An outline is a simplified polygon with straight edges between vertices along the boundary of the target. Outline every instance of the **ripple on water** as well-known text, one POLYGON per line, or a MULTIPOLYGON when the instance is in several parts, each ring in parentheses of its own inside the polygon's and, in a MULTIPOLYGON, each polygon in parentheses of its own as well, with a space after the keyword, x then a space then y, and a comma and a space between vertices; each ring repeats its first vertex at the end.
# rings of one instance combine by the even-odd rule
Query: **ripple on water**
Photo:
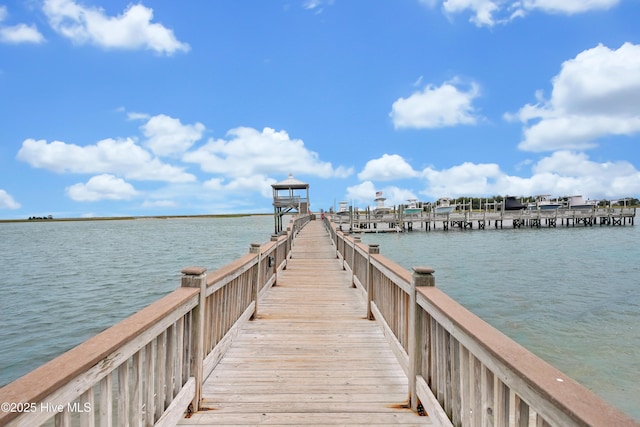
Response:
POLYGON ((269 216, 231 218, 198 218, 159 220, 105 221, 0 224, 0 270, 6 273, 0 278, 0 320, 4 326, 0 331, 0 386, 33 369, 162 297, 180 285, 180 270, 187 266, 200 265, 212 271, 248 252, 250 242, 268 242, 274 219, 269 216))
POLYGON ((561 227, 554 229, 453 230, 449 232, 416 232, 399 235, 363 234, 363 242, 380 244, 381 253, 407 268, 417 265, 428 265, 434 268, 437 286, 481 318, 544 359, 636 418, 640 420, 640 408, 635 397, 640 395, 640 358, 636 357, 640 344, 640 263, 640 228, 636 226, 620 227, 561 227))

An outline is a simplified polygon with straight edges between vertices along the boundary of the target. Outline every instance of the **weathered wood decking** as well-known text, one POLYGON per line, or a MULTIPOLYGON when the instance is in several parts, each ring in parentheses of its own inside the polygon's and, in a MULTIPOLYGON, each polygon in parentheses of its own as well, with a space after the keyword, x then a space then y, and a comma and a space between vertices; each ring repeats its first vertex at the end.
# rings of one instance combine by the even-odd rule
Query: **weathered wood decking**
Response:
POLYGON ((286 269, 278 273, 277 283, 259 303, 257 319, 246 323, 221 361, 206 380, 203 389, 203 410, 181 421, 180 425, 415 425, 431 424, 429 417, 419 415, 406 408, 408 393, 407 380, 377 322, 366 319, 366 302, 351 284, 351 273, 344 270, 322 222, 313 220, 298 234, 286 269))

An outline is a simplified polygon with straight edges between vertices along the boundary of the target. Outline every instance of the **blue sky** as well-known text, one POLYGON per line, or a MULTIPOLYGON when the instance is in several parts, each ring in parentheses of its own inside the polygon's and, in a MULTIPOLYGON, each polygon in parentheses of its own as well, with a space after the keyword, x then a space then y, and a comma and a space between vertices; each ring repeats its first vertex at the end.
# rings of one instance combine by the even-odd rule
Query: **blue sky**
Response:
POLYGON ((374 204, 375 191, 383 191, 389 206, 414 198, 427 202, 440 197, 549 194, 555 196, 581 194, 590 199, 640 197, 640 4, 635 0, 391 0, 184 1, 0 0, 0 219, 50 215, 57 217, 179 215, 272 211, 272 184, 292 176, 309 184, 312 210, 327 209, 344 199, 361 208, 374 204))

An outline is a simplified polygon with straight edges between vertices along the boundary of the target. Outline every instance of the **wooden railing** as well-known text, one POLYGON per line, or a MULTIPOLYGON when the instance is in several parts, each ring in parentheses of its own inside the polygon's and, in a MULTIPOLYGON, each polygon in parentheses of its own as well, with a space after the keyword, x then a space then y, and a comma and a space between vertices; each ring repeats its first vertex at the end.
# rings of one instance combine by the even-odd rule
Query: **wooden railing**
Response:
POLYGON ((408 396, 412 409, 417 410, 421 404, 436 425, 449 426, 639 426, 639 424, 558 370, 542 360, 473 314, 435 287, 434 269, 417 266, 410 272, 380 254, 378 245, 363 245, 358 238, 339 231, 327 216, 324 221, 336 248, 336 255, 352 273, 354 286, 360 289, 367 301, 367 316, 379 322, 409 380, 408 396))
POLYGON ((267 244, 251 244, 249 254, 209 274, 202 267, 189 267, 182 271, 181 287, 137 313, 0 389, 0 426, 35 426, 50 422, 58 426, 125 426, 172 426, 188 412, 198 410, 203 382, 217 364, 244 322, 257 313, 260 296, 277 281, 277 270, 285 268, 295 235, 310 219, 309 214, 292 219, 288 230, 279 235, 273 235, 267 244))

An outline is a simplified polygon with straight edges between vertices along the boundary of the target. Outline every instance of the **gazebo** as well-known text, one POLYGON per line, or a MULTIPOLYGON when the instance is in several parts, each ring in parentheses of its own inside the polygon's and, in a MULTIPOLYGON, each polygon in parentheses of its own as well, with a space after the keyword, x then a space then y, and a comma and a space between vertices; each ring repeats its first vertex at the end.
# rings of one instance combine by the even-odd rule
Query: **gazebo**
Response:
POLYGON ((273 192, 273 199, 275 226, 275 232, 279 234, 282 230, 282 216, 293 213, 307 213, 309 210, 309 184, 295 179, 290 173, 288 178, 280 182, 272 184, 273 192))

